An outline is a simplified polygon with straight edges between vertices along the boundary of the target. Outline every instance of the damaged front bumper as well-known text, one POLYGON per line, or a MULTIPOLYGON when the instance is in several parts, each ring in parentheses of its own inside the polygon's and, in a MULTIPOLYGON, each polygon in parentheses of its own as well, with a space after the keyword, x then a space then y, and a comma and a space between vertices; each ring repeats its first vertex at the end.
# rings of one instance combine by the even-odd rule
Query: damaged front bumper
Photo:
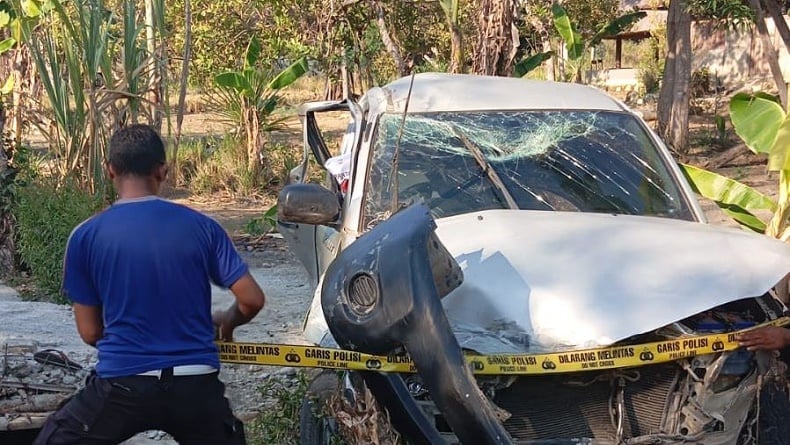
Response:
MULTIPOLYGON (((322 289, 322 307, 332 335, 341 347, 376 354, 385 354, 402 347, 408 351, 435 403, 456 435, 463 443, 488 444, 507 444, 512 442, 490 403, 478 387, 471 371, 467 368, 463 353, 452 331, 439 299, 458 286, 462 280, 461 269, 433 233, 435 227, 428 207, 414 206, 395 215, 346 248, 327 270, 322 289)), ((390 400, 394 397, 401 402, 392 405, 409 405, 398 376, 368 376, 368 383, 378 400, 390 400)), ((428 430, 411 439, 419 443, 437 443, 437 432, 428 430)), ((429 426, 430 422, 413 419, 419 411, 409 409, 412 423, 429 426)), ((404 426, 395 424, 400 432, 404 426)))

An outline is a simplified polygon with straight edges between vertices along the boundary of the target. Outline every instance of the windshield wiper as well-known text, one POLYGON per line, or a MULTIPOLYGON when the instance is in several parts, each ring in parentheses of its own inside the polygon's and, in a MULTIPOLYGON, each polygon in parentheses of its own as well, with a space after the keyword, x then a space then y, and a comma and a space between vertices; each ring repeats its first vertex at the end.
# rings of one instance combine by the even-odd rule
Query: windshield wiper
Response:
POLYGON ((489 179, 495 190, 499 192, 507 205, 509 209, 517 210, 519 207, 512 195, 498 174, 493 168, 479 147, 470 140, 452 124, 449 124, 455 136, 459 138, 464 145, 469 151, 482 171, 489 179))

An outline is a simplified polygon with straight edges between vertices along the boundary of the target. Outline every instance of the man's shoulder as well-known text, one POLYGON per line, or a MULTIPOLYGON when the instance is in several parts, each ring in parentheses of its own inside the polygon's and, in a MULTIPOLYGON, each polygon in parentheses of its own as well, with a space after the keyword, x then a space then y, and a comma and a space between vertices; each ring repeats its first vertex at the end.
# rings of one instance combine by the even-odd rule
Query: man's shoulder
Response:
POLYGON ((161 199, 160 202, 162 205, 169 206, 184 217, 193 219, 198 222, 212 226, 218 224, 215 219, 208 215, 185 204, 175 202, 165 199, 161 199))
POLYGON ((96 225, 99 224, 105 214, 110 207, 107 207, 99 211, 93 215, 83 221, 74 227, 70 235, 70 239, 82 235, 86 234, 95 229, 96 225))

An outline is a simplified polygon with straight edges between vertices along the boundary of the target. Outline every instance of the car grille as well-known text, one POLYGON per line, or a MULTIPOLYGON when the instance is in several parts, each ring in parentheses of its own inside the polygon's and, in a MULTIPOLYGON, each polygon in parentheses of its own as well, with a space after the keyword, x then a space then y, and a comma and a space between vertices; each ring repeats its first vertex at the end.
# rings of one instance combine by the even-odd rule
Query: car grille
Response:
MULTIPOLYGON (((613 384, 610 378, 611 373, 592 372, 558 376, 523 377, 506 389, 499 391, 494 399, 497 405, 513 414, 503 425, 515 440, 524 440, 580 438, 606 439, 614 437, 617 432, 610 416, 610 399, 613 393, 613 384)), ((625 380, 623 433, 626 438, 659 432, 661 421, 668 395, 680 370, 672 363, 664 365, 656 365, 621 371, 617 374, 629 377, 634 381, 625 380)))

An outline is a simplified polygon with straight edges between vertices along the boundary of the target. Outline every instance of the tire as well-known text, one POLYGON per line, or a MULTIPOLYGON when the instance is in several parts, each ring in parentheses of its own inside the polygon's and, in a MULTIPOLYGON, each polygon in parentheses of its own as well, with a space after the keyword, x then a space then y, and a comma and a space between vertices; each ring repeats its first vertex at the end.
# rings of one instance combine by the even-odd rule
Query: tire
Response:
POLYGON ((330 445, 334 436, 336 436, 336 429, 333 419, 325 417, 322 412, 325 405, 338 390, 340 381, 335 371, 322 371, 310 383, 300 409, 300 445, 330 445))

